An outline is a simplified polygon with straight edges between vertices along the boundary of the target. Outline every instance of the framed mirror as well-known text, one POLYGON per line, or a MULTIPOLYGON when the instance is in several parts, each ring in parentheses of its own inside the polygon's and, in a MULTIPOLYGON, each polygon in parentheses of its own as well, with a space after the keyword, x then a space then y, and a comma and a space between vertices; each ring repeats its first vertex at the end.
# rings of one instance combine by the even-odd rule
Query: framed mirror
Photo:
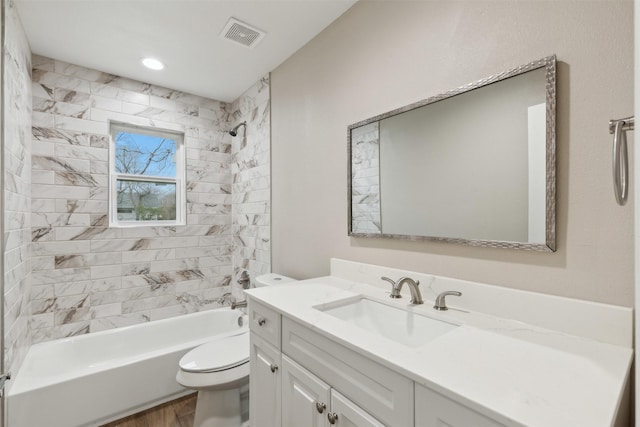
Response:
POLYGON ((477 246, 544 251, 555 251, 556 131, 556 56, 551 56, 348 126, 348 232, 350 236, 418 240, 431 240, 477 246))

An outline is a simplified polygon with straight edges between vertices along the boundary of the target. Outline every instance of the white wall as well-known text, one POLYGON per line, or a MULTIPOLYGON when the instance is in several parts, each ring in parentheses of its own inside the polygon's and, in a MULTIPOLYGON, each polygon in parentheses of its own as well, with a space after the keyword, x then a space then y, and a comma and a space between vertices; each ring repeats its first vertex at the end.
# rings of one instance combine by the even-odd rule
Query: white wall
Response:
MULTIPOLYGON (((519 242, 528 242, 528 175, 527 108, 535 103, 545 102, 545 68, 533 71, 382 120, 380 124, 380 154, 382 229, 384 233, 519 242)), ((544 136, 545 118, 543 113, 541 124, 544 136)), ((541 160, 545 177, 545 156, 541 160)), ((543 137, 542 145, 544 153, 545 141, 543 137)), ((545 204, 541 208, 544 217, 545 204)))
POLYGON ((470 1, 439 1, 417 2, 394 1, 390 2, 360 2, 272 73, 272 229, 273 271, 298 277, 328 275, 330 256, 559 295, 628 306, 633 305, 633 210, 617 208, 612 192, 610 141, 608 119, 633 113, 633 22, 631 1, 494 2, 470 1), (553 254, 457 246, 434 242, 415 242, 347 237, 347 165, 346 128, 350 124, 554 53, 558 56, 557 195, 557 252, 553 254))
POLYGON ((528 134, 527 138, 528 144, 528 163, 527 167, 528 175, 528 222, 527 227, 528 241, 533 242, 544 243, 546 239, 545 230, 546 232, 546 186, 545 171, 546 157, 545 142, 546 138, 545 127, 538 124, 546 122, 546 105, 542 103, 528 108, 528 117, 527 124, 528 134))

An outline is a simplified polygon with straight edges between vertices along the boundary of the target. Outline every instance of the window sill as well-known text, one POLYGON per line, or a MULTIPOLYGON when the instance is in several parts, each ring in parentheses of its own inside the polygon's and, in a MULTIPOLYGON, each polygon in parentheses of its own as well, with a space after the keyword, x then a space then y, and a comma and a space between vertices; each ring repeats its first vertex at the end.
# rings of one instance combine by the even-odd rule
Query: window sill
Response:
POLYGON ((170 221, 162 222, 147 222, 139 221, 141 222, 129 223, 110 223, 108 228, 134 228, 157 227, 169 227, 186 226, 186 224, 181 222, 170 221))

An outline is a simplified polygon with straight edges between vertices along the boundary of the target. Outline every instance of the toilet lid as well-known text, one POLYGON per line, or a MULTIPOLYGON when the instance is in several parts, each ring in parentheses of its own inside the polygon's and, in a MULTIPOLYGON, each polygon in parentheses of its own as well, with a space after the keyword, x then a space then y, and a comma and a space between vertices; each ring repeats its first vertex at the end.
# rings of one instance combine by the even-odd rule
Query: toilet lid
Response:
POLYGON ((181 358, 179 365, 182 370, 189 372, 214 372, 232 368, 248 362, 250 345, 249 338, 249 332, 222 338, 202 345, 190 351, 181 358))

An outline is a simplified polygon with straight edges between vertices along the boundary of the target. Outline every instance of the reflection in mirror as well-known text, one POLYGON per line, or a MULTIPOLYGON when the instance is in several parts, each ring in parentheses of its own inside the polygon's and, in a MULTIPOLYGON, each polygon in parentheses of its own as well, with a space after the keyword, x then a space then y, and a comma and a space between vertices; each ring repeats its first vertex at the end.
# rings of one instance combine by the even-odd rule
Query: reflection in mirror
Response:
POLYGON ((549 57, 430 99, 349 126, 350 174, 350 236, 438 240, 482 246, 504 247, 539 250, 555 250, 555 57, 549 57))

